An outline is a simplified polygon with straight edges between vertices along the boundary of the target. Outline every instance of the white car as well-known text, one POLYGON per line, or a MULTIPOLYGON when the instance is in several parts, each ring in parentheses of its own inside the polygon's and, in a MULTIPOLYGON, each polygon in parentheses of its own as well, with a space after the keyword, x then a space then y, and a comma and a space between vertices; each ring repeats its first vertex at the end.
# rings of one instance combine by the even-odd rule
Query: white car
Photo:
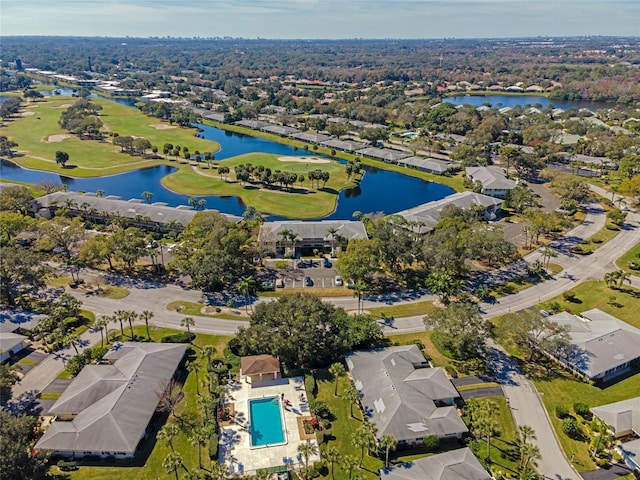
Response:
POLYGON ((341 286, 343 285, 343 281, 340 275, 336 275, 338 276, 335 276, 335 286, 341 286))

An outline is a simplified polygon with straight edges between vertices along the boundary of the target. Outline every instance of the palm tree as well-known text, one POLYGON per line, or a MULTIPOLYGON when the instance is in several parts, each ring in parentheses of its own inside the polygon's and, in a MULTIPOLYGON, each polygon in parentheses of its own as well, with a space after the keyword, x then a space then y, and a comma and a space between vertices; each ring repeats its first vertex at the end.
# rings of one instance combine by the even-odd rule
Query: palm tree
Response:
POLYGON ((149 321, 154 317, 154 313, 153 312, 148 310, 144 310, 140 315, 140 319, 142 319, 145 323, 146 330, 148 341, 151 341, 149 330, 149 321))
POLYGON ((480 415, 476 415, 476 419, 474 423, 474 429, 480 437, 486 437, 487 446, 487 450, 486 457, 488 460, 491 456, 490 450, 491 444, 491 437, 496 434, 497 424, 489 415, 486 411, 481 411, 480 415))
POLYGON ((245 299, 245 311, 248 312, 249 300, 249 296, 254 293, 256 288, 257 284, 256 280, 250 276, 246 276, 239 282, 237 286, 239 291, 244 295, 245 299))
POLYGON ((184 317, 181 321, 180 325, 182 326, 180 327, 186 327, 189 339, 190 343, 191 341, 191 335, 190 328, 191 326, 195 326, 195 322, 193 318, 191 317, 184 317))
POLYGON ((324 450, 323 455, 324 459, 329 465, 330 470, 332 479, 334 479, 334 465, 340 462, 341 456, 338 450, 334 446, 329 446, 324 450))
POLYGON ((361 428, 365 429, 369 436, 369 443, 367 447, 367 454, 370 454, 370 449, 376 445, 376 436, 378 429, 376 425, 370 422, 365 421, 361 428))
POLYGON ((597 437, 595 438, 593 456, 597 457, 600 447, 604 443, 605 447, 610 444, 612 439, 612 435, 610 434, 608 425, 600 419, 594 418, 591 429, 597 437))
POLYGON ((123 322, 126 316, 126 312, 123 310, 118 310, 114 312, 112 319, 113 323, 119 322, 121 330, 121 336, 124 337, 124 333, 123 322))
POLYGON ((606 272, 604 276, 604 280, 607 286, 607 287, 611 288, 615 285, 617 278, 616 272, 606 272))
POLYGON ((209 437, 207 430, 204 428, 200 427, 198 428, 194 428, 190 435, 188 439, 192 446, 196 446, 198 451, 198 464, 199 468, 203 468, 202 465, 201 447, 205 445, 209 437))
POLYGON ((210 473, 212 480, 222 480, 227 479, 230 473, 226 464, 222 463, 216 463, 212 465, 210 473))
POLYGON ((108 317, 102 316, 104 317, 99 317, 94 324, 95 328, 99 329, 101 336, 101 347, 104 347, 104 340, 103 329, 107 324, 109 320, 108 317))
POLYGON ((216 349, 213 345, 207 344, 202 347, 201 351, 201 355, 207 360, 206 366, 208 371, 211 367, 211 357, 216 354, 216 349))
POLYGON ((631 283, 630 276, 631 278, 631 274, 621 269, 615 272, 615 274, 616 278, 618 282, 618 288, 621 289, 625 281, 629 283, 631 283))
POLYGON ((184 467, 183 460, 182 456, 177 452, 173 451, 167 455, 164 460, 162 464, 163 468, 167 473, 174 472, 176 480, 179 480, 178 474, 178 470, 180 467, 184 467))
POLYGON ((318 455, 318 448, 316 444, 310 442, 308 439, 307 442, 299 444, 297 449, 304 459, 305 467, 305 478, 308 478, 308 467, 309 457, 313 455, 318 455))
POLYGON ((345 373, 345 368, 342 363, 336 362, 331 365, 329 369, 329 373, 335 378, 335 383, 334 396, 337 396, 338 392, 338 383, 339 377, 345 373))
POLYGON ((71 345, 75 351, 76 355, 80 355, 78 350, 77 345, 80 341, 80 336, 76 333, 68 333, 64 338, 64 343, 67 345, 71 345))
POLYGON ((199 362, 195 361, 188 361, 186 365, 188 372, 193 372, 195 376, 196 384, 196 392, 198 396, 200 395, 199 390, 199 386, 198 373, 200 369, 200 365, 199 362))
POLYGON ((349 383, 343 391, 343 397, 346 401, 350 402, 350 414, 351 418, 354 418, 353 413, 353 408, 354 404, 360 400, 360 396, 358 391, 353 383, 349 383))
POLYGON ((359 427, 352 435, 352 444, 357 448, 361 448, 361 455, 359 463, 359 468, 362 468, 363 458, 364 460, 365 448, 369 447, 370 441, 370 435, 366 428, 367 427, 359 427))
POLYGON ((343 468, 348 474, 348 476, 349 480, 352 480, 353 472, 353 471, 358 464, 358 459, 353 456, 349 455, 345 455, 342 459, 341 465, 343 468))
POLYGON ((385 449, 385 467, 388 467, 389 463, 389 454, 390 450, 395 450, 397 446, 398 441, 394 436, 389 434, 384 434, 380 440, 380 446, 385 449))
POLYGON ((170 447, 173 452, 174 448, 172 442, 173 438, 177 436, 179 431, 177 424, 173 423, 169 423, 160 428, 157 434, 157 438, 165 441, 170 447))
POLYGON ((537 446, 531 443, 525 443, 521 448, 521 460, 522 466, 521 471, 528 472, 530 464, 535 465, 537 458, 538 460, 541 456, 539 449, 537 446))
POLYGON ((284 253, 286 257, 287 240, 292 232, 292 230, 288 229, 283 229, 277 234, 282 237, 283 247, 284 253))
POLYGON ((132 342, 135 339, 133 329, 132 323, 137 319, 138 315, 135 311, 134 311, 129 310, 124 312, 125 316, 124 318, 126 319, 130 327, 131 337, 132 342))
POLYGON ((150 204, 154 195, 152 192, 146 191, 142 193, 142 197, 146 199, 149 204, 150 204))
POLYGON ((362 295, 368 291, 368 286, 364 283, 359 281, 359 282, 354 283, 352 289, 358 301, 358 312, 359 314, 362 310, 362 295))
POLYGON ((520 462, 519 469, 522 470, 525 468, 525 460, 527 459, 527 455, 535 452, 528 451, 532 445, 531 441, 537 438, 534 430, 531 426, 527 425, 519 425, 517 431, 517 441, 519 448, 520 458, 520 462))
POLYGON ((546 268, 548 270, 551 258, 554 258, 558 256, 556 252, 551 248, 547 246, 542 250, 543 262, 546 258, 545 270, 546 268))
POLYGON ((334 244, 335 236, 338 231, 338 229, 333 227, 329 227, 331 228, 328 228, 327 232, 331 237, 331 256, 335 258, 335 253, 334 244))

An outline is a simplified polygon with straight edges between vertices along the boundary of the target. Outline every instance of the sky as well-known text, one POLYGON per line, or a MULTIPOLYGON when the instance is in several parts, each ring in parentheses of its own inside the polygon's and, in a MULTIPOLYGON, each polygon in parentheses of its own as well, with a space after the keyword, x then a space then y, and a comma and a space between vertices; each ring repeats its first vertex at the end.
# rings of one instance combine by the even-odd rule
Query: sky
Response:
POLYGON ((343 38, 476 38, 603 35, 608 36, 640 36, 640 0, 0 0, 0 35, 40 35, 134 37, 166 36, 181 37, 213 37, 338 39, 343 38))

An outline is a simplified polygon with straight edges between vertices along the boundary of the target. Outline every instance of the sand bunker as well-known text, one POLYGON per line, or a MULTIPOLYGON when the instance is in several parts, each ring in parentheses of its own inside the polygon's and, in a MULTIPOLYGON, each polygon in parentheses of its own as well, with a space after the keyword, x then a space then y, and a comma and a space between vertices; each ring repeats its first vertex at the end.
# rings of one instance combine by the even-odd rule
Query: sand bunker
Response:
POLYGON ((151 124, 149 126, 158 130, 162 130, 178 128, 174 125, 164 124, 151 124))
POLYGON ((72 104, 68 103, 67 103, 51 108, 59 109, 63 109, 68 108, 72 106, 72 104))
POLYGON ((310 163, 330 163, 330 160, 322 158, 317 157, 301 156, 297 157, 291 156, 282 156, 277 159, 282 162, 287 162, 310 163))
POLYGON ((68 134, 55 134, 57 135, 52 135, 48 137, 47 141, 50 143, 56 143, 61 142, 66 139, 68 138, 72 138, 72 135, 68 134))
POLYGON ((24 111, 18 114, 20 115, 18 116, 22 117, 26 117, 31 116, 35 114, 35 112, 31 111, 24 111))

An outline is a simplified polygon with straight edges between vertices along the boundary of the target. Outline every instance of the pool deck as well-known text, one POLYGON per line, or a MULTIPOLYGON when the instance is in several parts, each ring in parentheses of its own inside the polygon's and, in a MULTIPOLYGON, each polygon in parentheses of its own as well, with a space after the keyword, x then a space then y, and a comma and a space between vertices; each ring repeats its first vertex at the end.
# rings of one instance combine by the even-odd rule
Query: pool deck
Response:
MULTIPOLYGON (((298 446, 306 441, 298 426, 298 418, 310 417, 309 409, 305 405, 307 398, 302 377, 279 379, 252 385, 243 381, 232 384, 225 395, 225 404, 233 404, 234 417, 232 422, 222 423, 221 428, 219 454, 219 462, 224 462, 233 473, 255 474, 256 470, 284 465, 286 458, 292 463, 293 468, 298 469, 303 465, 298 459, 298 446), (282 410, 286 434, 285 445, 250 447, 248 399, 270 397, 281 397, 282 404, 289 400, 290 405, 282 410)), ((319 454, 309 458, 309 466, 320 459, 319 454)), ((317 445, 317 441, 314 437, 311 441, 317 445)))

